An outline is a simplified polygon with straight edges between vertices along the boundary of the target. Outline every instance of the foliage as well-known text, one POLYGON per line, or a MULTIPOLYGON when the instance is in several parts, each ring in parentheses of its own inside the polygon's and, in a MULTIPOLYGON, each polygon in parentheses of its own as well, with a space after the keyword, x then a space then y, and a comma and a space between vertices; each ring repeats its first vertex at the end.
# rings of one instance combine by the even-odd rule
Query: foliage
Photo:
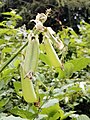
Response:
MULTIPOLYGON (((58 33, 52 34, 51 35, 59 40, 59 42, 62 41, 64 45, 64 47, 61 51, 52 40, 50 36, 49 37, 53 43, 53 47, 57 54, 57 55, 62 62, 63 66, 61 71, 56 69, 53 65, 49 64, 49 62, 43 60, 42 56, 40 56, 38 68, 36 73, 34 77, 34 87, 40 99, 41 100, 36 103, 28 103, 23 99, 22 94, 21 80, 20 75, 20 71, 19 67, 22 60, 21 58, 22 54, 20 51, 15 54, 16 56, 9 62, 8 63, 3 70, 0 76, 0 110, 1 114, 0 115, 1 119, 14 119, 18 120, 24 118, 22 119, 37 120, 58 120, 56 119, 65 120, 63 119, 79 120, 83 119, 88 120, 88 115, 90 118, 90 108, 88 108, 90 103, 90 77, 89 73, 90 69, 90 40, 89 42, 90 36, 90 24, 86 23, 85 21, 81 21, 80 26, 78 26, 80 31, 80 35, 76 34, 74 30, 68 27, 63 29, 62 31, 58 31, 58 33), (84 99, 86 102, 88 110, 86 114, 82 108, 79 112, 76 108, 79 104, 84 102, 84 99), (20 117, 15 117, 15 116, 19 116, 20 117), (87 115, 82 115, 85 114, 87 115)), ((0 61, 1 65, 0 67, 6 63, 14 53, 18 49, 26 43, 28 34, 32 31, 33 33, 35 29, 31 30, 26 30, 25 26, 19 27, 20 28, 15 28, 17 19, 19 18, 21 19, 15 12, 11 11, 12 12, 4 13, 5 14, 9 14, 11 17, 5 21, 1 22, 0 24, 1 28, 0 29, 0 35, 1 57, 0 61), (13 19, 13 15, 15 19, 13 19)), ((40 45, 40 50, 42 55, 46 55, 43 46, 43 41, 40 45)), ((47 33, 42 32, 43 36, 47 33)))
MULTIPOLYGON (((80 1, 76 0, 68 0, 70 1, 66 0, 61 0, 61 4, 62 6, 67 5, 71 8, 73 9, 73 7, 86 7, 84 6, 89 7, 90 3, 90 1, 84 0, 78 0, 80 1)), ((59 4, 60 4, 60 0, 57 0, 59 4)))
MULTIPOLYGON (((62 29, 62 25, 69 26, 73 28, 77 33, 78 31, 77 25, 79 24, 79 23, 81 19, 83 19, 87 22, 90 23, 89 17, 90 15, 90 1, 88 0, 15 0, 17 1, 11 0, 1 0, 3 4, 1 6, 0 12, 6 12, 11 10, 9 9, 16 9, 19 15, 21 15, 23 19, 21 23, 21 21, 17 24, 17 28, 19 26, 23 26, 21 25, 26 24, 26 28, 28 29, 32 29, 34 25, 34 24, 30 22, 30 19, 34 19, 37 13, 45 12, 46 9, 51 8, 52 10, 52 17, 51 15, 45 23, 46 26, 51 26, 56 32, 58 29, 62 29), (60 26, 59 23, 61 20, 62 24, 60 26)), ((1 14, 0 16, 0 21, 4 20, 3 19, 3 17, 1 14)))

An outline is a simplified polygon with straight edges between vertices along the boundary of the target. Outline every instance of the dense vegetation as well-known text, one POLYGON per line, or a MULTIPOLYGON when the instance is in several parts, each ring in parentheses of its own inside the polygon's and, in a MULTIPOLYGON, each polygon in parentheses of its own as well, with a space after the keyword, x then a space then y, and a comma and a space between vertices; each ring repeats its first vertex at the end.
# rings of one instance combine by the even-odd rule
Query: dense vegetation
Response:
MULTIPOLYGON (((50 21, 50 27, 46 27, 50 17, 54 13, 49 14, 47 19, 45 19, 43 23, 43 19, 39 19, 41 27, 40 29, 34 24, 33 20, 29 22, 33 24, 32 30, 28 29, 25 25, 22 26, 17 24, 24 20, 22 20, 22 17, 17 14, 14 10, 10 10, 12 11, 2 13, 1 15, 3 19, 0 23, 0 65, 1 63, 0 70, 1 74, 0 75, 0 119, 3 120, 21 120, 25 119, 34 120, 80 120, 89 120, 90 114, 90 57, 90 24, 81 19, 80 23, 78 25, 79 35, 70 27, 62 26, 59 20, 58 26, 61 26, 62 29, 62 30, 58 29, 57 33, 53 31, 52 22, 50 21), (29 44, 29 40, 31 39, 30 35, 35 35, 31 38, 35 39, 35 38, 39 40, 39 56, 38 61, 34 61, 32 63, 38 62, 38 66, 33 77, 33 83, 35 91, 38 101, 34 103, 30 101, 29 102, 23 98, 22 89, 21 72, 21 62, 24 67, 29 66, 29 64, 24 65, 26 60, 32 56, 29 53, 27 59, 25 59, 27 55, 26 56, 27 50, 27 44, 29 44), (44 46, 46 42, 50 42, 47 40, 49 39, 54 52, 54 54, 50 53, 51 49, 45 50, 44 46), (58 62, 58 58, 60 61, 60 67, 57 67, 59 63, 58 62)), ((30 19, 35 18, 35 16, 31 17, 30 15, 30 19)), ((35 47, 30 50, 36 50, 35 47)), ((4 5, 0 3, 2 7, 4 5)), ((26 72, 26 77, 24 79, 28 76, 26 72)), ((32 4, 35 4, 32 2, 31 0, 32 4)), ((26 15, 25 18, 26 20, 26 15)))
MULTIPOLYGON (((23 26, 21 25, 25 24, 27 29, 32 29, 34 25, 34 24, 30 22, 31 19, 35 19, 35 17, 37 14, 38 13, 45 12, 46 9, 51 8, 52 10, 52 14, 47 20, 45 23, 46 26, 50 26, 56 31, 63 29, 60 27, 63 25, 65 26, 69 26, 73 28, 77 33, 78 31, 77 23, 78 24, 79 24, 81 19, 85 20, 88 23, 90 23, 90 1, 88 0, 1 0, 3 3, 0 8, 0 12, 10 11, 10 8, 15 9, 16 9, 17 13, 22 16, 23 20, 16 25, 19 26, 23 26), (61 26, 59 23, 60 20, 62 23, 62 25, 61 26)), ((0 22, 3 18, 2 14, 1 13, 0 16, 0 22)))

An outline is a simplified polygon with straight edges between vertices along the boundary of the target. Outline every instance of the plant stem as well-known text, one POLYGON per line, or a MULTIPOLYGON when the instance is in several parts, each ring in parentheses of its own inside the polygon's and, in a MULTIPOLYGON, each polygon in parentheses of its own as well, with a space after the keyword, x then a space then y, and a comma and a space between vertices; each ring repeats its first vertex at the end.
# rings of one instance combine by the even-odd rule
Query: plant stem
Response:
POLYGON ((28 43, 28 41, 18 49, 6 62, 1 66, 0 73, 5 69, 10 62, 12 62, 15 57, 25 48, 28 43))

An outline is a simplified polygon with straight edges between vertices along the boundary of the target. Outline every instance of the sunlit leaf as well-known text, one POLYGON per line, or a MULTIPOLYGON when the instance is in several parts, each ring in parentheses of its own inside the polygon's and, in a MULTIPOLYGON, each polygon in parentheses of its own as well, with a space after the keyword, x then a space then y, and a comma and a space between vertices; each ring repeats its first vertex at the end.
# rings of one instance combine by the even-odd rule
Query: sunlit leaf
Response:
POLYGON ((9 116, 5 116, 7 117, 2 116, 0 119, 3 120, 27 120, 19 117, 16 117, 12 115, 9 116))
POLYGON ((22 90, 21 92, 22 87, 21 86, 21 82, 17 81, 14 82, 14 87, 18 95, 22 96, 22 90))
POLYGON ((59 111, 60 107, 58 103, 55 104, 54 104, 51 106, 46 108, 42 108, 41 114, 45 114, 48 115, 48 119, 50 117, 52 117, 59 111))
POLYGON ((46 64, 50 65, 51 67, 51 64, 49 60, 47 55, 42 53, 40 53, 40 59, 46 64))
POLYGON ((46 120, 47 117, 48 119, 48 116, 44 114, 39 114, 37 119, 36 117, 35 120, 46 120))
POLYGON ((7 53, 12 52, 12 48, 8 47, 5 47, 2 51, 3 53, 7 53))
POLYGON ((82 58, 77 58, 73 60, 71 60, 67 63, 72 63, 74 66, 74 70, 73 68, 74 73, 75 71, 79 71, 86 67, 86 66, 90 64, 90 58, 80 57, 82 58))
POLYGON ((68 63, 68 62, 64 64, 64 72, 65 76, 69 78, 72 74, 74 69, 74 65, 72 63, 68 63))
POLYGON ((59 102, 58 99, 51 99, 47 101, 42 107, 43 108, 47 108, 54 105, 55 104, 59 102))
POLYGON ((23 118, 32 119, 33 115, 33 113, 28 111, 29 110, 24 110, 17 107, 16 107, 11 110, 9 111, 15 115, 18 115, 23 118))
POLYGON ((74 111, 68 111, 70 112, 66 112, 60 119, 60 120, 64 120, 65 119, 74 113, 76 112, 74 111))
POLYGON ((9 99, 8 98, 0 100, 0 108, 4 106, 8 103, 9 99))
POLYGON ((54 114, 53 117, 50 117, 49 120, 55 120, 59 119, 60 115, 60 113, 58 112, 54 114))
POLYGON ((84 115, 80 115, 77 119, 78 120, 90 120, 90 118, 88 116, 84 115))
POLYGON ((19 66, 20 62, 19 58, 18 60, 17 58, 14 62, 14 66, 17 67, 19 66))

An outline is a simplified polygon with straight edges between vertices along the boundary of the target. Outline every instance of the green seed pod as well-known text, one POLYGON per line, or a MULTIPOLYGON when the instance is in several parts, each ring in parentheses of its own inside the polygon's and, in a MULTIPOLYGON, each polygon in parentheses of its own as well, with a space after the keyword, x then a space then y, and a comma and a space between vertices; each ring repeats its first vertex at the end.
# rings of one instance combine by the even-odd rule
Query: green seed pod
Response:
POLYGON ((22 88, 23 96, 26 102, 31 102, 29 103, 36 102, 37 102, 37 98, 34 88, 32 81, 33 80, 33 76, 36 70, 38 64, 39 54, 39 44, 38 35, 34 36, 36 37, 31 37, 29 36, 28 40, 29 40, 26 50, 25 60, 21 68, 21 78, 22 88))
POLYGON ((44 44, 46 53, 50 62, 53 67, 57 68, 61 68, 62 66, 61 61, 60 61, 58 56, 55 50, 54 51, 54 47, 53 47, 51 42, 49 38, 48 40, 45 36, 44 40, 44 44))
POLYGON ((32 38, 31 37, 27 38, 29 39, 28 47, 27 45, 25 60, 24 65, 24 69, 27 75, 28 72, 33 72, 33 74, 36 70, 38 64, 39 54, 39 44, 38 35, 36 35, 36 36, 32 38))
POLYGON ((23 96, 26 102, 32 103, 33 102, 37 102, 37 98, 34 88, 32 81, 32 80, 27 77, 25 77, 24 71, 22 67, 21 69, 21 76, 22 90, 23 96))

